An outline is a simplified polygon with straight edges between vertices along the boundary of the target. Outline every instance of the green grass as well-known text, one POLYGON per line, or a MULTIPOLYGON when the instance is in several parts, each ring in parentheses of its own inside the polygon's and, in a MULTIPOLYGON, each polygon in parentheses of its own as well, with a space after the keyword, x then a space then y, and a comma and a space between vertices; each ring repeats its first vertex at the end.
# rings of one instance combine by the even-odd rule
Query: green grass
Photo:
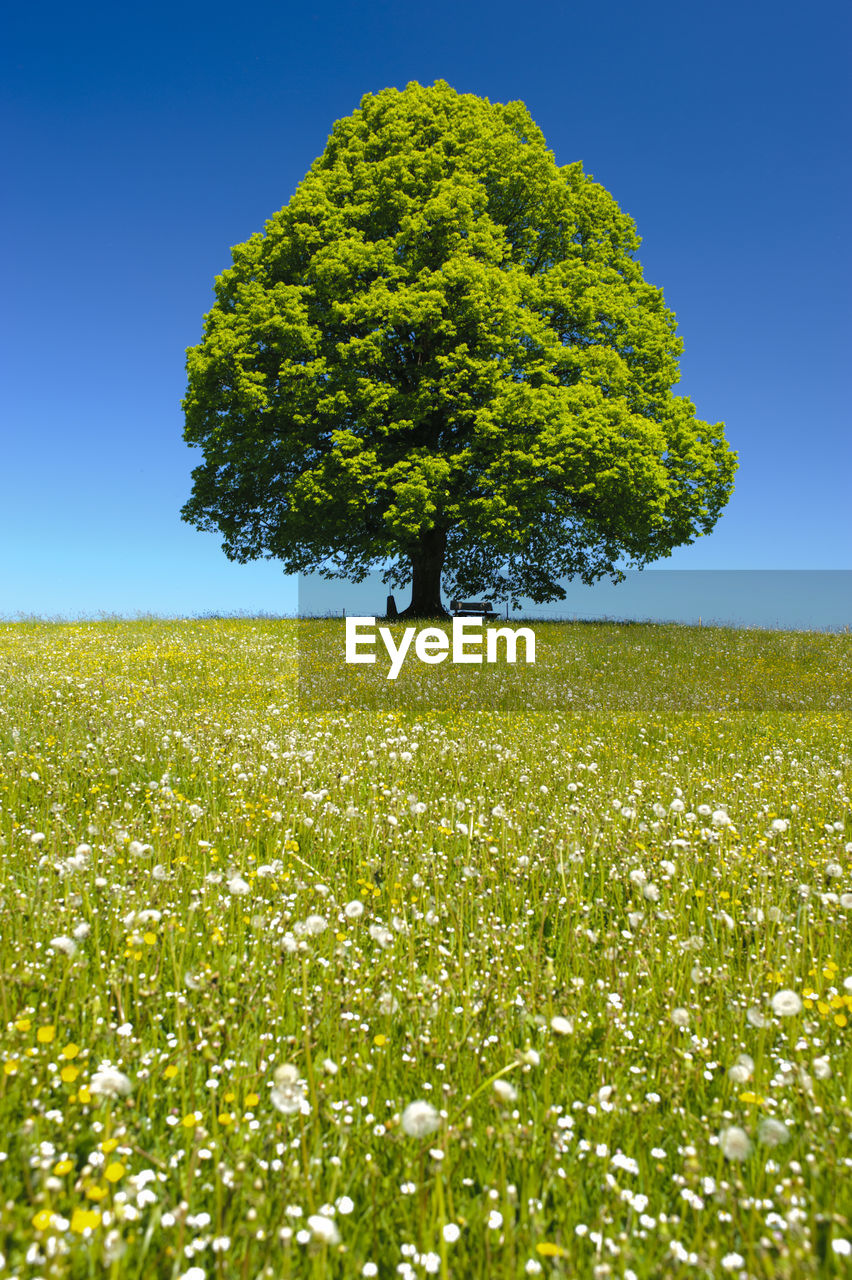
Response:
POLYGON ((0 1248, 8 1275, 57 1277, 422 1277, 791 1277, 848 1275, 852 1226, 850 1090, 852 866, 852 640, 843 636, 597 624, 540 624, 537 667, 464 674, 448 667, 355 685, 325 665, 343 638, 338 623, 147 621, 0 625, 0 1248), (435 1108, 433 1131, 412 1137, 402 1113, 420 1099, 435 1108), (104 1062, 128 1077, 129 1094, 98 1095, 104 1062), (773 996, 795 991, 791 1015, 774 1012, 773 996), (288 1063, 298 1080, 275 1087, 275 1070, 288 1063))

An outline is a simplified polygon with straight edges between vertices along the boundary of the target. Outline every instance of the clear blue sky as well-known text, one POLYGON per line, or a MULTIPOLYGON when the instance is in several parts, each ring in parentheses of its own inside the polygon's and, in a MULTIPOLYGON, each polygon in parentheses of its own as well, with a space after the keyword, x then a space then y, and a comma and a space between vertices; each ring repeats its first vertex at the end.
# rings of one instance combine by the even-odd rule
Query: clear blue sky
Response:
POLYGON ((295 590, 275 564, 229 565, 213 535, 201 535, 178 519, 195 456, 181 441, 185 348, 198 341, 214 278, 230 261, 229 252, 283 205, 325 143, 333 121, 352 112, 365 92, 443 78, 460 91, 526 103, 561 164, 579 159, 638 222, 646 277, 663 287, 685 342, 681 388, 709 421, 723 420, 741 462, 736 494, 714 534, 663 563, 680 568, 848 568, 852 562, 848 353, 850 348, 849 8, 844 4, 633 2, 395 2, 215 4, 61 5, 49 2, 7 13, 0 70, 5 132, 2 462, 0 469, 0 615, 294 609, 295 590))

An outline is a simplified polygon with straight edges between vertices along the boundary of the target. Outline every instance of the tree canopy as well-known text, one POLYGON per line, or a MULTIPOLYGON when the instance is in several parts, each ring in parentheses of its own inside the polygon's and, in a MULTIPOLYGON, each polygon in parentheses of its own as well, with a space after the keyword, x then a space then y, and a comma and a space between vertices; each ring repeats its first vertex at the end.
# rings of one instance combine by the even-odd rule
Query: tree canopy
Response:
POLYGON ((393 585, 413 582, 412 613, 440 612, 440 592, 506 594, 543 602, 563 598, 559 578, 618 576, 621 563, 643 566, 711 531, 733 488, 736 460, 719 425, 700 421, 690 400, 673 394, 682 344, 661 290, 643 279, 635 224, 577 162, 560 167, 523 102, 493 103, 440 82, 367 94, 354 114, 335 123, 325 148, 285 206, 232 254, 234 264, 218 276, 201 343, 188 350, 185 439, 203 452, 182 517, 199 528, 219 530, 230 559, 278 558, 289 573, 315 570, 358 580, 380 565, 393 585))

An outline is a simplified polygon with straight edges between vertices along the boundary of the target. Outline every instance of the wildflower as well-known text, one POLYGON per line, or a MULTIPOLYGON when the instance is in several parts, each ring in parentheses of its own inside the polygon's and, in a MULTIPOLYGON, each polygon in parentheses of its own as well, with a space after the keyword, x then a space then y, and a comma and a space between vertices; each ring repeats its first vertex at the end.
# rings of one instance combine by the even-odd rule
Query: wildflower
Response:
POLYGON ((304 921, 307 932, 313 935, 317 935, 323 932, 327 926, 327 921, 323 916, 316 914, 311 914, 304 921))
POLYGON ((725 1158, 731 1161, 741 1161, 746 1159, 751 1149, 751 1142, 745 1130, 738 1126, 731 1126, 721 1131, 719 1137, 720 1147, 725 1158))
POLYGON ((92 1077, 88 1087, 91 1093, 100 1096, 111 1097, 126 1096, 132 1092, 132 1083, 129 1077, 117 1068, 107 1065, 101 1067, 92 1077))
POLYGON ((812 1065, 813 1073, 817 1079, 831 1079, 832 1071, 830 1060, 827 1056, 814 1058, 812 1065))
POLYGON ((299 1113, 307 1104, 303 1084, 299 1077, 298 1069, 291 1064, 284 1064, 277 1068, 274 1074, 274 1087, 270 1095, 273 1105, 283 1114, 287 1115, 299 1113))
POLYGON ((774 1147, 787 1142, 790 1137, 790 1132, 787 1126, 781 1121, 770 1117, 762 1119, 758 1129, 758 1140, 765 1145, 774 1147))
POLYGON ((552 1030, 556 1033, 562 1035, 568 1035, 573 1033, 574 1027, 573 1020, 559 1015, 552 1017, 550 1024, 552 1030))
POLYGON ((784 989, 777 992, 771 1000, 773 1012, 780 1017, 786 1017, 795 1016, 800 1013, 802 1006, 801 1000, 797 993, 788 989, 784 989))
POLYGON ((250 892, 250 886, 241 875, 237 874, 227 881, 227 886, 230 893, 235 896, 247 896, 250 892))
POLYGON ((369 936, 383 948, 387 948, 393 940, 393 933, 384 926, 374 924, 369 925, 369 936))
POLYGON ((434 1107, 425 1100, 415 1100, 406 1107, 401 1116, 401 1125, 405 1133, 409 1136, 420 1138, 424 1137, 438 1129, 440 1124, 440 1116, 434 1107))
POLYGON ((745 1084, 750 1078, 754 1069, 754 1061, 747 1055, 741 1054, 734 1065, 729 1068, 728 1075, 730 1080, 736 1084, 745 1084))
POLYGON ((330 1218, 322 1214, 309 1215, 306 1221, 308 1227, 316 1239, 328 1244, 334 1244, 339 1242, 340 1238, 336 1225, 330 1218))
POLYGON ((517 1091, 515 1087, 507 1081, 503 1079, 494 1080, 493 1088, 499 1099, 504 1102, 514 1102, 517 1098, 517 1091))
POLYGON ((499 1230, 503 1224, 503 1215, 499 1210, 491 1209, 487 1223, 488 1228, 492 1230, 499 1230))
POLYGON ((449 1243, 455 1243, 459 1238, 461 1233, 458 1225, 454 1223, 446 1223, 442 1230, 442 1234, 445 1241, 449 1243))
POLYGON ((730 817, 725 810, 720 809, 713 812, 711 816, 711 821, 714 826, 721 827, 726 827, 732 825, 730 817))
POLYGON ((343 910, 347 919, 353 920, 358 918, 363 914, 364 908, 363 904, 360 900, 356 899, 347 903, 343 910))
POLYGON ((60 935, 51 939, 49 944, 53 949, 70 957, 74 956, 77 949, 77 945, 73 938, 64 935, 60 935))
POLYGON ((842 1237, 838 1237, 832 1240, 832 1251, 839 1256, 847 1257, 852 1255, 852 1243, 848 1240, 842 1237))

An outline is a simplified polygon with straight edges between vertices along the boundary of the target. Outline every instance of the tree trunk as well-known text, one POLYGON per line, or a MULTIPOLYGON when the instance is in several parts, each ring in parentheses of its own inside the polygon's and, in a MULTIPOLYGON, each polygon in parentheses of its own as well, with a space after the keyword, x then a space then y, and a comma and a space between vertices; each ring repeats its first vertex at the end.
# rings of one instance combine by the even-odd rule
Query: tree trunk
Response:
POLYGON ((431 618, 449 616, 441 603, 441 580, 446 550, 446 531, 432 528, 421 532, 419 547, 411 553, 412 575, 412 597, 410 605, 400 613, 401 618, 431 618))

